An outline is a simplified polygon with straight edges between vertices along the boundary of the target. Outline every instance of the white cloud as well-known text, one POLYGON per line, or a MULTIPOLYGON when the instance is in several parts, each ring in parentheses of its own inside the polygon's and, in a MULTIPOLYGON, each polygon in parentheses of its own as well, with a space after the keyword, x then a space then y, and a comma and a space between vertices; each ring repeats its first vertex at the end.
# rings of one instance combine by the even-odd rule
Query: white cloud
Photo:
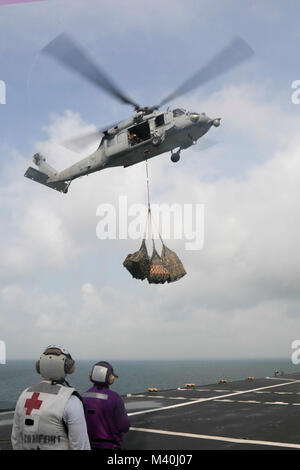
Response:
MULTIPOLYGON (((21 298, 27 306, 18 311, 24 315, 26 309, 30 310, 30 316, 23 321, 15 314, 15 319, 19 321, 19 327, 14 327, 10 333, 14 335, 14 340, 6 341, 11 354, 19 351, 22 343, 22 351, 25 356, 33 357, 49 343, 61 344, 69 349, 76 358, 92 358, 101 355, 112 358, 175 358, 202 357, 206 358, 231 357, 276 357, 289 355, 291 344, 299 327, 299 320, 297 316, 286 316, 288 302, 273 300, 258 303, 254 306, 237 308, 226 314, 220 309, 206 308, 199 303, 187 306, 188 312, 180 311, 188 316, 179 318, 175 297, 173 307, 160 299, 162 292, 155 292, 155 298, 147 295, 137 302, 133 294, 125 295, 116 289, 108 289, 89 284, 82 286, 81 300, 75 310, 68 312, 64 301, 58 296, 35 292, 35 310, 30 309, 30 293, 23 292, 21 296, 20 289, 13 289, 18 295, 19 302, 15 302, 15 307, 19 307, 21 298), (166 303, 168 308, 168 316, 166 316, 166 303)), ((11 301, 6 291, 6 306, 11 301)), ((7 324, 2 331, 8 331, 7 324)))
MULTIPOLYGON (((300 141, 291 126, 289 144, 269 156, 266 161, 249 169, 245 179, 220 177, 211 182, 202 180, 186 159, 180 167, 173 167, 167 156, 159 157, 150 162, 151 194, 153 202, 205 203, 205 242, 203 250, 195 252, 183 251, 183 241, 168 240, 166 244, 177 251, 189 274, 176 283, 162 286, 153 286, 132 279, 121 265, 127 250, 137 249, 137 242, 99 241, 96 237, 96 209, 99 203, 107 202, 117 205, 119 195, 128 195, 129 203, 146 202, 145 170, 144 165, 108 170, 74 181, 66 196, 25 179, 20 183, 14 176, 22 173, 27 163, 23 157, 14 155, 14 171, 7 170, 8 179, 1 189, 3 210, 8 209, 8 217, 4 220, 1 250, 3 287, 1 291, 2 332, 7 335, 6 341, 15 355, 19 355, 24 325, 30 323, 30 333, 25 340, 29 356, 49 343, 61 343, 81 357, 92 357, 95 350, 106 351, 110 357, 175 357, 235 355, 245 356, 285 354, 299 325, 297 314, 299 303, 300 260, 297 245, 300 227, 298 203, 299 199, 300 141), (55 279, 58 273, 66 275, 70 291, 64 294, 56 292, 55 279), (38 281, 40 272, 47 273, 47 284, 38 281), (87 257, 91 260, 87 270, 80 273, 87 257)), ((50 164, 63 166, 78 157, 59 148, 56 141, 88 127, 77 115, 67 111, 64 116, 53 119, 48 129, 50 139, 40 144, 50 164)), ((233 133, 252 126, 253 140, 262 121, 273 114, 274 105, 261 104, 253 96, 231 91, 231 97, 240 113, 243 106, 249 110, 248 116, 260 116, 257 122, 249 117, 250 121, 237 124, 235 120, 229 121, 233 133)), ((229 98, 223 112, 227 113, 231 102, 229 98)), ((257 138, 269 139, 268 133, 257 138)))

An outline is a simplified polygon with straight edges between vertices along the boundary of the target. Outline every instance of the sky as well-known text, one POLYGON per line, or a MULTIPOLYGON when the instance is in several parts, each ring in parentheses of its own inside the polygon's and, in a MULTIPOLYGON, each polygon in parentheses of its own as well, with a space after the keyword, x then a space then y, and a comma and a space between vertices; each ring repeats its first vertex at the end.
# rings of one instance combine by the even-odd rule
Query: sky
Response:
MULTIPOLYGON (((300 252, 298 248, 300 225, 300 176, 299 94, 292 84, 299 79, 300 7, 298 1, 258 0, 240 2, 236 0, 163 0, 159 3, 146 0, 113 0, 109 2, 94 0, 43 0, 31 2, 0 5, 0 135, 0 260, 0 340, 6 343, 7 358, 36 358, 49 343, 63 345, 77 359, 111 360, 116 359, 259 358, 292 357, 292 343, 300 336, 300 252), (133 279, 123 266, 125 257, 139 248, 141 239, 98 239, 99 207, 112 206, 118 216, 125 217, 119 199, 125 197, 129 208, 136 204, 146 205, 145 167, 143 163, 127 168, 108 169, 74 181, 65 195, 23 178, 35 152, 41 152, 52 167, 61 170, 89 154, 87 150, 75 153, 60 145, 65 139, 131 117, 132 110, 44 55, 41 50, 63 31, 71 35, 127 94, 143 106, 156 104, 205 64, 238 34, 255 50, 253 58, 220 77, 170 103, 171 109, 179 107, 221 118, 221 127, 211 129, 207 137, 215 141, 215 145, 204 150, 196 146, 182 152, 179 163, 172 163, 167 153, 149 161, 151 199, 153 203, 203 208, 203 219, 197 229, 204 237, 200 248, 188 251, 186 239, 173 236, 165 240, 166 245, 177 253, 188 274, 174 284, 154 285, 133 279)), ((156 248, 160 253, 161 243, 156 239, 156 248)), ((149 239, 147 245, 150 256, 152 247, 149 239)))

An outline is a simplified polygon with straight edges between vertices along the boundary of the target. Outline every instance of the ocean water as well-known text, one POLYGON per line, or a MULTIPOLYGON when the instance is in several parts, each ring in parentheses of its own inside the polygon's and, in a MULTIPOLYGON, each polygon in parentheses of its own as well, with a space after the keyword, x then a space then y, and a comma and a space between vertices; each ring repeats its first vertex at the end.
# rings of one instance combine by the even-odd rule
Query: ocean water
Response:
MULTIPOLYGON (((300 372, 300 367, 293 364, 290 359, 230 359, 222 360, 213 359, 208 360, 116 360, 111 362, 118 377, 111 388, 121 395, 129 393, 141 393, 152 387, 159 389, 171 389, 183 386, 187 383, 194 383, 198 385, 216 384, 220 379, 235 380, 244 379, 250 375, 257 378, 274 375, 274 370, 284 371, 284 374, 300 372)), ((26 388, 39 382, 42 378, 35 372, 35 360, 10 360, 5 364, 0 365, 0 410, 14 408, 19 395, 26 388)), ((82 393, 91 386, 88 375, 94 360, 77 360, 74 374, 67 376, 68 383, 82 393)))

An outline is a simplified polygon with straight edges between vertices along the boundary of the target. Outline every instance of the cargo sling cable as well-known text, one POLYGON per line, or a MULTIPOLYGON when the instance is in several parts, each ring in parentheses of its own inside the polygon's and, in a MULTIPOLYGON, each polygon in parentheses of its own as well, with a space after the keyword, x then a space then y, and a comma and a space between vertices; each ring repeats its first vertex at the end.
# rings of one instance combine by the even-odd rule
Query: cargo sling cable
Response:
POLYGON ((123 265, 131 274, 135 279, 143 280, 147 277, 149 284, 160 284, 173 282, 187 274, 181 262, 176 253, 169 249, 164 243, 160 233, 152 217, 150 197, 149 173, 147 160, 145 159, 146 167, 147 198, 148 208, 147 217, 143 239, 140 249, 136 252, 127 256, 123 263, 123 265), (160 257, 155 247, 153 228, 154 224, 162 244, 162 252, 160 257), (151 235, 153 246, 153 250, 151 258, 150 260, 145 243, 149 233, 149 223, 150 225, 151 235))
POLYGON ((152 223, 153 223, 156 229, 162 244, 164 244, 159 230, 152 215, 151 209, 150 196, 150 182, 148 166, 148 161, 146 158, 145 162, 146 166, 146 176, 147 192, 148 212, 147 222, 146 225, 145 234, 146 236, 147 227, 150 220, 150 224, 151 236, 153 243, 153 247, 154 245, 154 238, 153 234, 152 223))
MULTIPOLYGON (((146 159, 146 171, 147 189, 148 207, 148 211, 147 224, 150 220, 150 226, 152 241, 153 248, 152 255, 150 262, 150 268, 149 272, 148 281, 151 284, 162 284, 169 280, 170 280, 170 272, 164 264, 161 257, 159 255, 156 250, 154 239, 153 226, 154 224, 157 231, 163 247, 164 245, 160 232, 157 227, 152 216, 150 199, 149 178, 148 162, 146 159)), ((147 231, 147 225, 146 229, 147 231)))
POLYGON ((153 247, 153 252, 150 265, 150 274, 148 279, 149 283, 158 283, 173 282, 181 278, 186 275, 185 269, 177 254, 168 248, 163 241, 160 231, 156 224, 151 212, 150 193, 149 185, 150 177, 149 179, 148 161, 145 159, 146 167, 147 197, 148 199, 148 214, 144 239, 146 236, 147 225, 150 219, 150 225, 153 247), (152 222, 154 225, 162 244, 162 252, 160 257, 155 247, 152 222))

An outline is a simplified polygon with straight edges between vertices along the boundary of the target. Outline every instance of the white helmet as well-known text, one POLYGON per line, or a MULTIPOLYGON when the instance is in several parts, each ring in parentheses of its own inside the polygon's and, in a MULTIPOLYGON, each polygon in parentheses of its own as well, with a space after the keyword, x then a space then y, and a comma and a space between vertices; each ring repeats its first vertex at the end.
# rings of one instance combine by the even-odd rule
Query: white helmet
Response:
POLYGON ((72 358, 69 352, 65 349, 59 346, 54 345, 50 345, 45 349, 43 353, 40 357, 40 360, 36 362, 36 369, 39 374, 44 378, 52 380, 59 381, 63 380, 67 374, 71 374, 74 370, 75 362, 72 358))
POLYGON ((92 369, 89 375, 90 380, 94 383, 100 385, 108 384, 110 383, 109 378, 111 374, 115 377, 119 378, 118 377, 115 373, 113 368, 111 364, 105 361, 101 361, 93 365, 92 369))

